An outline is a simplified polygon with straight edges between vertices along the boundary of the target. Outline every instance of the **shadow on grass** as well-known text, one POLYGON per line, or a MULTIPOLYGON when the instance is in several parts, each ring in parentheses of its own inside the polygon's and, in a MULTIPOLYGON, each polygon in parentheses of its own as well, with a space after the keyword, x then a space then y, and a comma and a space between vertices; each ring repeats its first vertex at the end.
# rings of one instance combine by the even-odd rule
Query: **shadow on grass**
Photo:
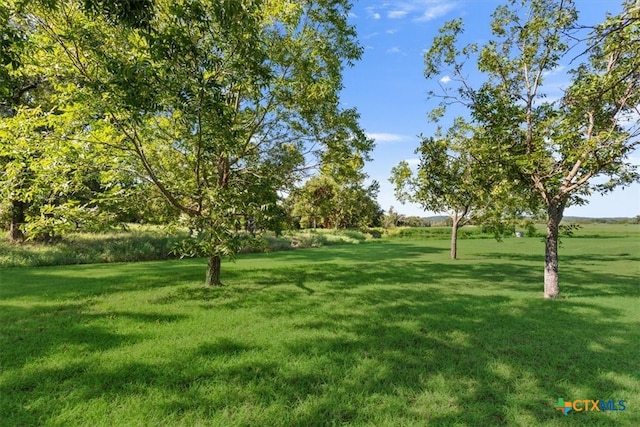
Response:
MULTIPOLYGON (((569 265, 575 263, 588 263, 597 262, 599 263, 615 261, 624 261, 635 262, 640 261, 640 257, 634 256, 628 253, 620 253, 616 255, 589 254, 569 255, 564 254, 560 255, 560 263, 568 263, 569 265)), ((510 261, 523 261, 540 263, 541 259, 540 255, 528 254, 510 253, 486 252, 480 255, 482 258, 491 259, 502 259, 510 261)))
MULTIPOLYGON (((557 421, 562 416, 552 407, 559 396, 568 399, 631 399, 620 393, 627 378, 640 382, 637 371, 638 355, 633 349, 640 340, 638 326, 618 321, 621 312, 587 303, 567 304, 538 300, 524 301, 514 307, 506 297, 451 294, 428 288, 393 290, 374 288, 356 298, 346 299, 347 313, 326 312, 322 321, 302 319, 295 324, 299 337, 281 344, 283 348, 274 356, 258 356, 263 349, 246 343, 242 338, 212 341, 159 364, 132 360, 115 369, 78 361, 62 367, 45 367, 28 376, 11 376, 0 384, 0 393, 11 401, 36 398, 42 385, 54 381, 74 392, 64 398, 64 407, 101 399, 112 401, 158 394, 164 397, 151 405, 167 418, 193 412, 204 417, 243 408, 249 401, 256 410, 280 403, 291 410, 261 421, 267 424, 308 426, 347 423, 359 424, 374 423, 390 409, 383 404, 399 400, 403 418, 396 424, 453 425, 480 425, 539 424, 557 421), (303 359, 314 365, 312 369, 299 369, 289 361, 303 359), (371 405, 378 399, 382 406, 371 405)), ((18 420, 42 423, 61 409, 54 406, 35 411, 32 405, 8 407, 18 420)), ((582 424, 625 425, 622 414, 575 414, 582 424)), ((118 338, 97 334, 89 351, 131 343, 136 337, 118 338)), ((292 298, 280 304, 310 308, 292 298)), ((80 335, 88 338, 97 331, 88 329, 80 335)), ((268 315, 277 318, 278 307, 272 307, 268 315)), ((71 339, 83 342, 79 335, 71 339)), ((282 320, 291 314, 281 313, 282 320)))
POLYGON ((96 320, 111 320, 119 318, 145 325, 173 323, 186 318, 179 315, 155 313, 143 313, 113 310, 103 314, 89 313, 91 302, 73 303, 53 303, 44 306, 20 307, 0 303, 1 336, 0 365, 3 369, 21 368, 27 363, 57 352, 75 352, 81 355, 85 355, 134 344, 144 339, 146 333, 130 334, 122 334, 103 325, 96 324, 96 320))
MULTIPOLYGON (((637 263, 640 259, 629 254, 613 255, 603 255, 586 254, 582 255, 561 255, 559 273, 560 277, 561 295, 576 297, 621 296, 632 298, 640 298, 640 268, 637 263), (625 262, 629 265, 636 265, 634 274, 628 274, 626 268, 624 273, 607 273, 597 272, 588 267, 599 264, 603 265, 612 262, 625 262)), ((513 272, 517 283, 508 285, 509 289, 522 290, 526 287, 521 286, 521 273, 527 269, 531 270, 536 277, 535 286, 539 287, 542 279, 542 266, 540 256, 527 254, 501 253, 485 253, 480 256, 489 260, 505 260, 506 262, 498 267, 501 272, 513 272), (530 266, 535 263, 540 265, 540 269, 532 270, 530 266)), ((484 269, 481 263, 477 265, 480 270, 484 269)))
MULTIPOLYGON (((218 423, 305 426, 341 424, 398 425, 566 425, 569 421, 602 426, 635 425, 640 419, 636 412, 561 414, 553 408, 557 399, 638 399, 625 394, 640 382, 638 346, 640 330, 622 309, 603 306, 586 290, 581 300, 545 301, 540 298, 540 274, 524 261, 502 265, 486 264, 427 263, 417 260, 422 252, 412 244, 381 245, 384 251, 340 249, 340 256, 327 252, 318 259, 314 253, 286 253, 277 258, 300 261, 309 256, 307 265, 276 264, 273 268, 237 270, 229 277, 246 280, 247 285, 209 289, 183 285, 155 304, 197 303, 198 309, 234 313, 243 310, 266 325, 288 325, 286 340, 275 336, 268 344, 256 345, 250 337, 253 325, 247 325, 249 337, 228 335, 206 338, 190 349, 175 349, 174 356, 161 362, 124 360, 117 368, 79 359, 64 366, 44 366, 27 374, 8 373, 0 383, 0 395, 6 398, 0 408, 17 424, 48 424, 55 416, 64 416, 63 409, 102 399, 107 402, 142 401, 167 420, 214 420, 218 423), (42 400, 52 381, 60 383, 57 389, 74 390, 63 397, 42 400), (357 263, 340 263, 349 252, 357 263), (246 415, 247 405, 260 415, 246 415)), ((90 353, 135 344, 143 335, 114 333, 85 323, 83 304, 62 304, 48 308, 20 309, 7 313, 5 319, 20 319, 25 324, 3 325, 2 367, 9 370, 24 362, 25 341, 13 341, 8 353, 6 336, 16 338, 21 330, 35 350, 48 319, 68 315, 70 322, 52 322, 40 347, 31 357, 44 356, 66 344, 84 344, 90 353)), ((632 279, 608 275, 620 285, 611 286, 593 275, 585 285, 595 291, 611 288, 610 296, 633 296, 632 279)), ((587 271, 565 270, 563 278, 580 283, 587 271)), ((151 323, 154 315, 119 312, 137 321, 151 323)), ((74 289, 96 286, 73 277, 68 286, 74 289)), ((101 290, 102 293, 129 290, 127 284, 101 290)), ((113 413, 105 412, 103 423, 118 423, 113 413)), ((168 316, 166 321, 181 322, 180 316, 168 316)), ((56 419, 57 423, 74 423, 74 419, 56 419)))
POLYGON ((168 286, 172 286, 204 279, 206 263, 199 259, 190 259, 186 260, 157 261, 149 262, 99 264, 45 267, 16 268, 6 269, 1 273, 3 286, 0 287, 0 300, 28 295, 53 299, 68 297, 89 297, 116 292, 137 291, 168 286))
MULTIPOLYGON (((286 342, 285 359, 318 358, 315 376, 310 376, 291 389, 288 376, 280 374, 287 362, 274 374, 273 369, 261 371, 255 377, 226 379, 250 388, 265 402, 276 389, 289 405, 298 402, 301 396, 313 396, 312 403, 292 418, 290 425, 322 425, 326 423, 371 423, 377 415, 361 407, 369 399, 378 398, 384 403, 399 397, 412 403, 403 422, 430 425, 538 425, 557 422, 563 416, 553 408, 558 397, 568 399, 624 399, 636 402, 625 384, 639 382, 637 345, 640 341, 639 325, 629 323, 622 311, 588 302, 546 301, 539 299, 513 299, 499 295, 472 295, 415 284, 401 289, 374 286, 354 296, 343 295, 341 312, 321 312, 322 321, 315 318, 295 324, 305 337, 286 342), (256 385, 270 384, 261 395, 256 385)), ((267 318, 284 320, 299 312, 313 310, 314 305, 299 294, 281 293, 282 301, 260 308, 267 318)), ((624 414, 571 414, 584 425, 633 425, 640 418, 628 412, 624 414)), ((335 287, 348 294, 352 273, 341 272, 346 275, 335 287)), ((329 269, 339 276, 333 264, 329 269)))

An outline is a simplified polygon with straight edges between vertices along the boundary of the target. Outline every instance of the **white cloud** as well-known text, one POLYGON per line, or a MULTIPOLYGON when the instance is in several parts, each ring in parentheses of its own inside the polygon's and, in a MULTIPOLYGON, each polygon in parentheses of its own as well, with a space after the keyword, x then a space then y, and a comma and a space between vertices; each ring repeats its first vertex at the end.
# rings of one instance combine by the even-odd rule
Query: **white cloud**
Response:
POLYGON ((393 0, 386 1, 378 5, 379 12, 374 10, 374 7, 367 7, 366 9, 370 17, 374 19, 381 19, 381 11, 389 19, 399 19, 410 18, 416 22, 426 22, 440 17, 445 15, 457 6, 456 0, 393 0))
POLYGON ((389 49, 387 49, 386 53, 389 54, 396 54, 405 55, 405 53, 398 47, 393 47, 389 49))
POLYGON ((387 17, 391 19, 400 19, 405 17, 409 12, 406 10, 392 10, 387 13, 387 17))
POLYGON ((385 31, 386 34, 390 34, 391 35, 396 33, 399 31, 396 29, 390 29, 385 31))
POLYGON ((375 140, 378 143, 393 143, 411 140, 413 138, 407 135, 391 133, 367 133, 366 136, 371 139, 375 140))
POLYGON ((452 79, 447 75, 446 75, 440 79, 440 83, 445 84, 449 83, 452 79))
POLYGON ((366 7, 365 9, 369 17, 375 20, 379 20, 381 17, 381 15, 377 12, 376 12, 374 7, 366 7))
POLYGON ((417 22, 426 22, 444 16, 456 6, 455 3, 445 3, 434 6, 431 6, 426 9, 419 18, 416 19, 417 22))

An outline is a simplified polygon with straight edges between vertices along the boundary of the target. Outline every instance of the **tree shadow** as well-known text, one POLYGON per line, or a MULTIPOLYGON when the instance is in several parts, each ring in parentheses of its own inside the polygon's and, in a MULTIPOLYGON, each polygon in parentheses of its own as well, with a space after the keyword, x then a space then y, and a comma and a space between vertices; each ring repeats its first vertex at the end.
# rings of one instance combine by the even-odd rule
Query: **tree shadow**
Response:
MULTIPOLYGON (((540 425, 555 420, 559 414, 553 407, 559 396, 568 399, 607 398, 630 399, 634 396, 618 395, 625 376, 640 382, 637 366, 639 359, 633 348, 640 340, 640 333, 636 325, 615 321, 622 315, 619 311, 584 302, 568 304, 538 300, 522 301, 515 311, 507 297, 450 294, 425 287, 392 291, 378 287, 367 291, 351 303, 367 307, 364 314, 358 315, 356 310, 346 310, 348 314, 326 313, 322 322, 314 321, 297 325, 309 331, 310 338, 300 338, 288 344, 288 351, 294 359, 306 354, 330 355, 326 365, 343 367, 344 380, 336 377, 330 380, 339 383, 337 390, 345 400, 357 395, 390 396, 399 393, 423 402, 424 409, 414 408, 416 420, 421 417, 427 425, 498 425, 514 423, 508 412, 520 411, 519 417, 540 425), (445 402, 429 389, 442 387, 443 381, 447 386, 450 402, 445 402), (336 337, 318 339, 312 335, 319 330, 335 332, 336 337), (513 402, 513 392, 525 393, 526 399, 513 402), (575 395, 576 389, 582 390, 583 395, 575 395), (522 388, 531 388, 527 394, 522 388)), ((341 399, 333 395, 322 395, 315 404, 315 409, 298 420, 299 425, 305 425, 319 419, 328 419, 334 422, 345 422, 339 407, 327 412, 327 408, 341 399)), ((580 421, 602 425, 619 425, 620 418, 599 417, 588 420, 582 417, 580 421)), ((353 418, 364 421, 356 409, 353 418)), ((267 313, 273 316, 276 309, 267 313)))
MULTIPOLYGON (((319 263, 315 254, 282 254, 272 268, 237 268, 230 277, 244 280, 242 285, 208 289, 201 286, 180 285, 151 302, 155 305, 188 303, 197 308, 190 317, 117 310, 112 315, 128 318, 150 328, 154 322, 197 322, 199 313, 214 309, 226 313, 246 313, 266 327, 287 324, 288 339, 257 342, 250 336, 255 325, 245 324, 246 337, 216 325, 202 324, 202 330, 217 327, 216 336, 193 334, 194 343, 178 344, 166 359, 124 358, 115 366, 81 358, 60 366, 46 364, 21 373, 17 370, 27 362, 75 345, 90 353, 126 348, 146 338, 145 332, 121 334, 95 324, 90 302, 54 303, 26 308, 3 304, 3 319, 20 319, 19 323, 3 322, 0 360, 2 369, 0 413, 9 414, 6 424, 79 424, 77 419, 62 419, 64 409, 99 402, 143 401, 159 415, 146 423, 185 424, 211 420, 211 424, 304 426, 341 424, 360 425, 561 425, 571 422, 606 426, 639 424, 638 412, 572 414, 566 418, 554 408, 557 399, 625 399, 636 403, 638 396, 630 395, 640 382, 639 328, 622 309, 599 304, 594 292, 607 288, 607 296, 635 296, 631 278, 622 275, 590 276, 585 293, 578 293, 589 272, 585 269, 568 269, 562 274, 582 298, 548 302, 539 297, 541 272, 533 271, 527 259, 512 259, 509 264, 482 263, 424 262, 415 246, 408 243, 350 252, 351 248, 341 248, 339 256, 327 254, 319 263), (54 382, 60 384, 54 390, 72 390, 57 397, 42 398, 54 382), (258 415, 241 415, 248 406, 258 415)), ((90 296, 103 282, 70 278, 70 288, 90 296)), ((118 424, 120 414, 117 408, 105 410, 102 423, 118 424)), ((121 284, 99 290, 103 293, 135 290, 135 285, 121 284)), ((155 277, 148 287, 168 285, 155 277)))
MULTIPOLYGON (((603 263, 615 261, 624 261, 635 262, 640 261, 640 257, 634 256, 628 253, 622 253, 615 255, 588 254, 570 255, 561 254, 559 258, 561 265, 563 262, 570 263, 592 263, 594 262, 603 263)), ((530 254, 495 252, 486 252, 476 256, 487 259, 503 259, 509 261, 522 261, 539 263, 541 260, 541 255, 530 254)))
POLYGON ((427 254, 445 253, 449 250, 425 245, 424 242, 416 241, 376 241, 362 244, 345 245, 306 249, 300 249, 284 252, 278 254, 278 260, 285 262, 302 262, 307 263, 330 262, 338 262, 346 259, 350 262, 385 262, 389 260, 400 259, 405 260, 423 256, 427 254))
MULTIPOLYGON (((494 263, 463 264, 404 261, 401 268, 366 257, 354 266, 328 261, 307 266, 291 266, 253 271, 260 280, 253 281, 254 286, 224 293, 224 301, 210 295, 210 301, 218 300, 218 308, 238 309, 251 307, 260 311, 266 319, 276 322, 285 321, 298 313, 321 311, 316 298, 340 298, 341 309, 324 311, 316 317, 295 324, 300 337, 287 343, 282 362, 263 367, 253 376, 228 375, 224 378, 239 387, 250 387, 264 399, 276 389, 284 401, 295 407, 302 396, 310 402, 303 411, 293 413, 288 425, 315 425, 327 423, 369 423, 375 416, 349 402, 355 396, 400 397, 413 402, 406 419, 430 425, 512 425, 515 418, 522 424, 544 424, 557 422, 562 415, 553 407, 558 399, 634 399, 621 393, 628 381, 640 382, 640 374, 636 369, 640 359, 635 349, 640 341, 640 329, 626 320, 622 311, 597 304, 595 298, 613 296, 638 296, 637 279, 622 275, 598 275, 585 269, 567 268, 564 274, 568 294, 583 297, 579 300, 546 301, 539 297, 541 273, 532 270, 530 264, 513 262, 499 266, 494 263), (291 387, 291 374, 285 375, 287 359, 320 358, 316 371, 325 375, 306 373, 303 380, 291 387), (516 299, 500 290, 524 292, 529 295, 516 299), (490 289, 489 295, 468 292, 478 287, 490 289), (449 393, 447 402, 434 389, 443 388, 449 393), (526 397, 514 400, 513 395, 518 393, 526 397), (450 284, 446 291, 441 284, 450 284)), ((597 425, 619 425, 636 418, 628 412, 623 414, 575 414, 581 423, 597 425)), ((397 254, 390 259, 402 258, 397 254)))
POLYGON ((182 284, 196 281, 204 281, 205 271, 201 259, 188 259, 189 260, 154 261, 135 263, 120 263, 81 265, 51 266, 28 268, 11 268, 2 272, 2 281, 3 285, 0 289, 0 300, 28 295, 44 296, 53 299, 73 296, 79 298, 96 296, 116 292, 135 291, 182 284), (167 277, 172 278, 171 282, 167 282, 167 277))
MULTIPOLYGON (((607 272, 603 273, 595 271, 592 267, 598 264, 602 265, 613 262, 628 262, 631 266, 640 259, 629 254, 609 255, 584 254, 582 255, 567 255, 561 256, 559 273, 561 296, 581 297, 614 296, 624 296, 632 298, 640 298, 640 280, 638 274, 612 273, 607 272)), ((540 256, 528 254, 506 253, 485 253, 479 256, 488 260, 506 260, 505 264, 500 264, 499 268, 501 272, 513 273, 516 279, 515 284, 507 284, 509 289, 518 290, 529 290, 529 283, 539 287, 542 280, 542 261, 540 256), (536 279, 522 281, 523 275, 528 269, 532 274, 527 275, 529 279, 536 279), (531 269, 534 263, 540 266, 538 270, 531 269)), ((487 278, 482 272, 489 263, 471 267, 487 278)), ((640 267, 636 267, 636 273, 640 273, 640 267)))
POLYGON ((73 351, 87 354, 135 344, 145 338, 146 333, 126 334, 117 333, 106 326, 97 324, 96 320, 123 318, 140 324, 163 324, 181 321, 186 316, 160 313, 146 313, 112 310, 105 314, 90 313, 92 303, 86 301, 77 303, 54 303, 29 307, 21 307, 0 303, 0 315, 2 344, 0 354, 0 366, 6 369, 20 368, 30 361, 43 357, 54 352, 65 351, 73 351))

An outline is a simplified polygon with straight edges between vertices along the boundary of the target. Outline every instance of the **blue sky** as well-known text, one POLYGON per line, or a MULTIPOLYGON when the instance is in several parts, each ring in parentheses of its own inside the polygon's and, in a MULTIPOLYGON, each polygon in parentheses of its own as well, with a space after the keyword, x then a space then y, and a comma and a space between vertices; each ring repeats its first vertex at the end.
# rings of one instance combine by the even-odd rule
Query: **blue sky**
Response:
MULTIPOLYGON (((369 136, 376 140, 376 147, 372 154, 373 160, 366 165, 366 173, 380 183, 379 204, 387 211, 390 206, 407 215, 427 216, 434 213, 424 211, 417 205, 403 205, 394 198, 392 186, 388 181, 392 167, 402 160, 415 162, 417 158, 414 152, 419 143, 418 134, 431 135, 436 127, 426 119, 427 112, 435 106, 435 101, 428 99, 427 91, 436 88, 438 81, 427 81, 423 74, 423 54, 444 22, 461 16, 464 20, 466 41, 482 44, 491 36, 489 28, 490 16, 497 6, 505 2, 486 0, 356 0, 350 21, 357 27, 359 39, 365 50, 362 60, 353 67, 345 70, 342 102, 345 107, 356 107, 361 115, 361 124, 369 136)), ((618 190, 605 196, 593 195, 588 205, 567 208, 565 215, 592 217, 637 216, 640 212, 640 184, 623 190, 618 190)), ((607 11, 617 14, 622 8, 619 0, 577 0, 581 23, 594 24, 602 21, 607 11)), ((549 76, 545 85, 551 97, 568 81, 561 66, 557 73, 549 76)), ((640 164, 640 151, 631 156, 634 163, 640 164)))

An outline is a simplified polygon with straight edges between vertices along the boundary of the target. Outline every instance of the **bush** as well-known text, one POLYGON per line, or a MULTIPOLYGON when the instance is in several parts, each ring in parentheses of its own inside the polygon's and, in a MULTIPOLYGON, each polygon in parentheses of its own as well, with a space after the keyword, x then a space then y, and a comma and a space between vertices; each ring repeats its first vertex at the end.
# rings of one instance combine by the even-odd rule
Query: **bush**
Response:
POLYGON ((263 237, 266 244, 266 250, 270 252, 274 252, 281 251, 290 250, 294 249, 292 245, 292 241, 285 237, 278 237, 268 235, 263 237))

